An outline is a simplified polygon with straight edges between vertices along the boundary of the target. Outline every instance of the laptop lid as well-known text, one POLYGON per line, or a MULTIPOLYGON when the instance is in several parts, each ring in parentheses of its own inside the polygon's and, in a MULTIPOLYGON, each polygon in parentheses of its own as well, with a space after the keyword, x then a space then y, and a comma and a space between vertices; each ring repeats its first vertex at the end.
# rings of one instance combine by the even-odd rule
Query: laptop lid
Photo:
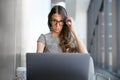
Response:
POLYGON ((26 58, 27 74, 27 80, 88 80, 89 66, 90 55, 88 54, 71 53, 66 53, 54 54, 42 53, 44 54, 38 53, 27 53, 26 58))

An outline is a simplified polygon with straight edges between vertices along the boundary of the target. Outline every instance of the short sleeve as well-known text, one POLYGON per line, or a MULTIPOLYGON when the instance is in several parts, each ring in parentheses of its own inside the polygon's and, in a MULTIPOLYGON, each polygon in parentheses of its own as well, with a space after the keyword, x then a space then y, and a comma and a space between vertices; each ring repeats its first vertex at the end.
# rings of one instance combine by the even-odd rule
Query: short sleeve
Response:
POLYGON ((43 34, 41 34, 37 41, 38 42, 43 42, 41 43, 45 44, 45 35, 43 34))

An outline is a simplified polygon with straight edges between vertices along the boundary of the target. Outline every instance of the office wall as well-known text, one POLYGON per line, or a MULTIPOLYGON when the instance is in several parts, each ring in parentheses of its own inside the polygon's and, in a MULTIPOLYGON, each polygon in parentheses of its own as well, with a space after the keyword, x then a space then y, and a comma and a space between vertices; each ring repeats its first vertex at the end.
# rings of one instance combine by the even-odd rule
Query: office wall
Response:
POLYGON ((15 78, 15 71, 16 67, 20 65, 19 62, 20 64, 19 60, 20 61, 18 57, 19 57, 20 53, 20 25, 21 27, 20 19, 21 15, 20 14, 21 10, 20 6, 21 8, 21 1, 15 0, 0 0, 0 80, 14 80, 15 78), (16 63, 17 61, 17 65, 16 63), (17 13, 19 14, 16 14, 17 13))
POLYGON ((85 3, 84 1, 83 4, 80 0, 76 0, 76 2, 75 6, 76 4, 75 8, 76 12, 75 13, 75 28, 81 40, 82 40, 86 47, 87 47, 87 9, 88 7, 87 6, 89 6, 89 0, 85 3), (85 5, 86 5, 86 6, 82 6, 85 5))
POLYGON ((39 36, 43 33, 44 34, 50 31, 49 30, 47 23, 48 18, 48 14, 51 8, 51 0, 41 1, 43 0, 22 0, 22 21, 21 36, 21 66, 26 66, 26 53, 29 52, 34 52, 35 54, 37 47, 37 40, 39 36))

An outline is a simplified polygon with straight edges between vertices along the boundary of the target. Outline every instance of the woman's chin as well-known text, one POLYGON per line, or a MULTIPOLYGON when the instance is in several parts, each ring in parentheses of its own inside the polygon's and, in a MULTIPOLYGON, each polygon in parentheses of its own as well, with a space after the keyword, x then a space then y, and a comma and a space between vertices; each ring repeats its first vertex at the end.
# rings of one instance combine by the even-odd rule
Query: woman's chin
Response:
POLYGON ((57 30, 53 32, 59 33, 61 32, 57 30))

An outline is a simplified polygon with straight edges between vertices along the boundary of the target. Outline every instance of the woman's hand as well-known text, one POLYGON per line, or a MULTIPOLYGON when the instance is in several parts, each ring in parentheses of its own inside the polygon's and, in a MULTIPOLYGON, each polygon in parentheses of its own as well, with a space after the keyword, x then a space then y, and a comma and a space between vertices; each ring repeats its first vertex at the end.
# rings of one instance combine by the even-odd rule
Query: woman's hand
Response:
POLYGON ((71 32, 75 32, 73 21, 74 20, 70 17, 69 16, 66 20, 66 23, 69 28, 71 32))

